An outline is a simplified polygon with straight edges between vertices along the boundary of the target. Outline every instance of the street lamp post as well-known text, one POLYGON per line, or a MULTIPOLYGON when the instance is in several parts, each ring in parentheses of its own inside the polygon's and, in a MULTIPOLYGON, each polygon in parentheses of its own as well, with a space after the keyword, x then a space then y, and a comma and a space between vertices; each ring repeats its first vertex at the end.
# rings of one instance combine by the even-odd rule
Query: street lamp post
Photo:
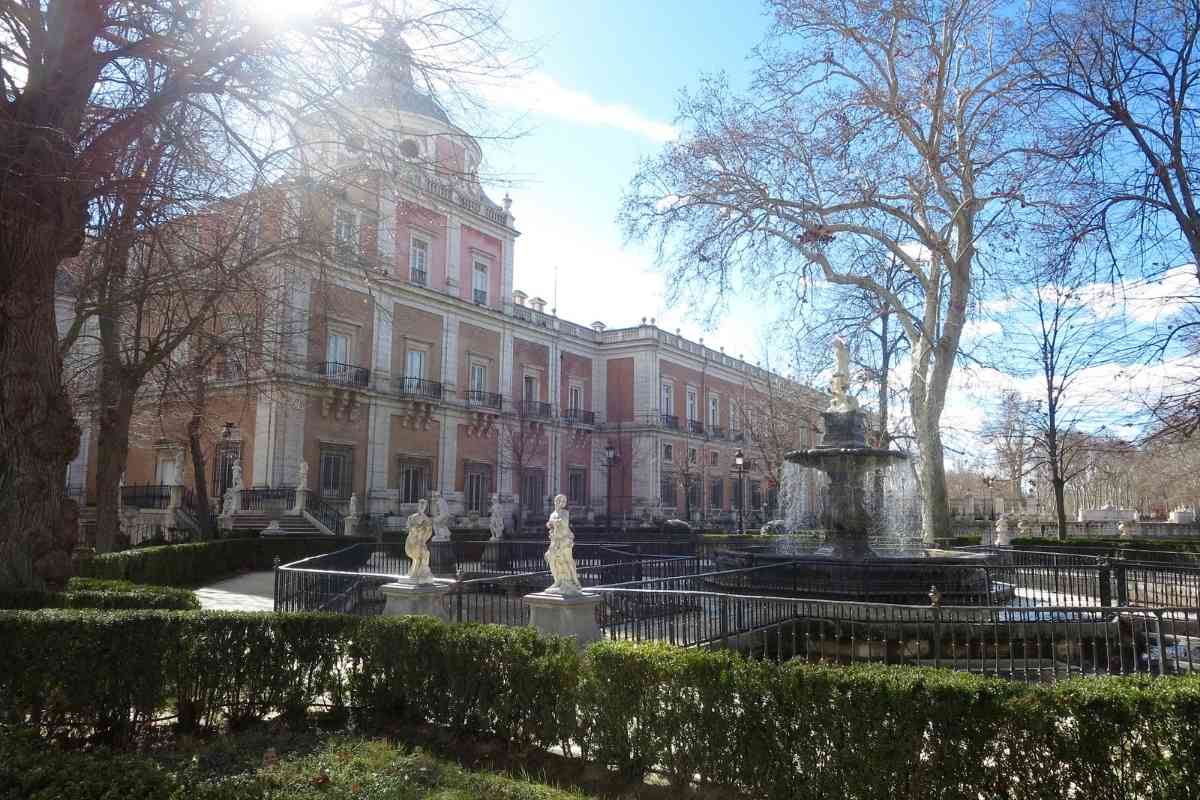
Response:
POLYGON ((745 470, 745 459, 743 451, 739 447, 734 456, 734 466, 738 474, 739 486, 738 521, 738 535, 744 535, 744 518, 745 492, 744 480, 745 470))
POLYGON ((606 533, 611 535, 612 529, 611 521, 612 515, 612 472, 613 466, 620 462, 620 457, 610 439, 606 444, 604 451, 605 456, 607 488, 606 495, 606 533))
POLYGON ((989 505, 987 518, 991 520, 995 520, 995 511, 993 486, 996 479, 991 476, 985 476, 983 481, 988 490, 989 505))

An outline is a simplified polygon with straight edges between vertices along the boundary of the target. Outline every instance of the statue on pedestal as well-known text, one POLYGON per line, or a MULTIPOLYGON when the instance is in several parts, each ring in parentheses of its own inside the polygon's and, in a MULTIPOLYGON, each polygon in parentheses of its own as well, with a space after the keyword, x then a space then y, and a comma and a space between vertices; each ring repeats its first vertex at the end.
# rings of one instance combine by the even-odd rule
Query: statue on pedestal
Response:
POLYGON ((430 567, 430 554, 428 543, 433 535, 433 523, 426 514, 427 501, 422 499, 418 501, 418 510, 408 518, 405 552, 412 563, 407 576, 410 582, 418 584, 433 584, 433 576, 430 567))
POLYGON ((240 491, 244 488, 243 481, 243 474, 242 467, 239 460, 235 460, 232 466, 232 476, 231 487, 236 490, 240 491))
POLYGON ((837 363, 837 368, 831 381, 830 390, 832 396, 829 411, 837 413, 850 413, 858 411, 859 407, 857 400, 849 395, 850 381, 849 356, 845 342, 840 336, 834 338, 833 342, 837 363))
POLYGON ((451 516, 447 501, 441 496, 438 491, 432 492, 433 504, 433 512, 434 540, 439 541, 449 541, 451 538, 449 527, 449 522, 451 516))
POLYGON ((574 535, 570 528, 570 516, 567 507, 567 496, 560 494, 554 497, 554 509, 546 524, 549 533, 550 545, 544 556, 555 581, 545 593, 566 596, 577 596, 583 594, 573 555, 574 535))
POLYGON ((995 538, 994 545, 999 546, 1006 547, 1011 545, 1013 526, 1013 521, 1010 515, 1001 513, 998 518, 995 527, 995 538))
POLYGON ((348 517, 357 517, 358 513, 358 501, 356 493, 352 493, 348 505, 348 517))
POLYGON ((489 520, 489 527, 492 541, 498 541, 503 538, 504 530, 504 525, 503 512, 500 506, 499 495, 494 492, 491 496, 491 504, 489 520))

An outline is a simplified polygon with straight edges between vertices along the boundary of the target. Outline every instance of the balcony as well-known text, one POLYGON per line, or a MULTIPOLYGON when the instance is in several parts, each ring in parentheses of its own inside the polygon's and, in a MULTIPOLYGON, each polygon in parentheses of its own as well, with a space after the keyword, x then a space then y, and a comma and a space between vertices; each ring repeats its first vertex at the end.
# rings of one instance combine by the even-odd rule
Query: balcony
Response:
POLYGON ((475 390, 470 390, 466 392, 466 401, 468 406, 479 408, 487 408, 497 410, 502 409, 503 398, 500 394, 491 392, 475 390))
POLYGON ((565 422, 593 426, 595 425, 595 412, 574 408, 569 408, 564 411, 562 416, 565 422))
POLYGON ((328 382, 358 388, 368 388, 370 381, 370 368, 335 362, 319 362, 312 367, 312 371, 321 379, 328 382))
POLYGON ((405 376, 396 378, 394 382, 396 393, 404 397, 413 397, 426 400, 441 400, 443 396, 443 383, 405 376))
POLYGON ((475 289, 473 292, 473 298, 475 303, 481 305, 487 305, 487 291, 475 289))
POLYGON ((662 426, 669 429, 678 430, 680 426, 678 417, 673 415, 665 414, 659 414, 661 427, 662 426))
POLYGON ((551 418, 552 414, 552 409, 550 403, 531 400, 522 400, 515 403, 516 410, 519 416, 528 418, 547 419, 551 418))
POLYGON ((715 439, 725 439, 726 435, 725 430, 719 426, 709 426, 708 430, 710 438, 715 439))
POLYGON ((688 431, 693 434, 703 435, 704 431, 704 425, 698 420, 691 419, 693 420, 688 420, 688 431))
POLYGON ((424 270, 413 269, 411 272, 410 282, 416 285, 423 286, 428 286, 428 273, 424 270))

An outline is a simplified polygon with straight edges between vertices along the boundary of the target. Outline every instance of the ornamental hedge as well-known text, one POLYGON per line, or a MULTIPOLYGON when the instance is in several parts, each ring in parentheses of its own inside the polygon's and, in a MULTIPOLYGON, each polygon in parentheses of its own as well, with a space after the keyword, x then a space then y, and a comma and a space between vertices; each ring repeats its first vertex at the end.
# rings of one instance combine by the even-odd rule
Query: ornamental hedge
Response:
POLYGON ((244 571, 271 569, 276 558, 285 563, 374 540, 355 537, 286 537, 270 538, 249 537, 140 548, 96 556, 80 564, 83 576, 169 586, 194 586, 244 571))
POLYGON ((1038 687, 946 671, 880 666, 841 667, 752 661, 730 653, 604 642, 580 654, 568 640, 541 637, 528 628, 441 624, 429 618, 238 614, 194 612, 46 612, 0 612, 0 637, 7 655, 0 663, 0 719, 27 726, 61 741, 128 745, 168 721, 184 733, 231 728, 277 714, 296 719, 322 705, 330 715, 435 724, 455 733, 495 737, 596 761, 634 780, 650 769, 662 770, 676 785, 697 781, 767 798, 1007 798, 1035 800, 1071 797, 1138 798, 1196 798, 1200 781, 1200 677, 1086 679, 1038 687))
POLYGON ((0 609, 33 610, 47 608, 78 609, 130 609, 197 610, 201 607, 193 591, 174 587, 139 585, 124 581, 76 577, 70 579, 65 591, 55 592, 36 590, 0 590, 0 609))

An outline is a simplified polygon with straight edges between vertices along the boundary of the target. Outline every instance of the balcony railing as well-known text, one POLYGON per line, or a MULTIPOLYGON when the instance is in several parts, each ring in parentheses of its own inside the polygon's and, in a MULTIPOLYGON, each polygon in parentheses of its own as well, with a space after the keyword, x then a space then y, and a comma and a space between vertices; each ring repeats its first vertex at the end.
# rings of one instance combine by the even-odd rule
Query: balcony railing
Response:
POLYGON ((524 417, 543 418, 550 418, 552 415, 552 409, 550 403, 531 400, 522 400, 516 402, 517 413, 524 417))
POLYGON ((709 426, 708 430, 710 438, 717 439, 725 439, 725 430, 719 426, 709 426))
POLYGON ((688 429, 690 433, 701 435, 704 433, 704 425, 698 420, 688 420, 688 429))
POLYGON ((487 292, 484 290, 477 290, 473 290, 473 299, 476 304, 485 305, 487 304, 487 292))
POLYGON ((394 383, 397 394, 407 397, 415 397, 428 400, 441 400, 443 396, 443 383, 412 377, 402 376, 395 379, 394 383))
POLYGON ((550 328, 551 317, 542 312, 537 311, 527 306, 513 306, 513 316, 516 318, 540 327, 546 328, 550 328))
POLYGON ((155 509, 164 510, 168 508, 170 500, 170 486, 163 484, 135 484, 122 487, 121 492, 123 505, 127 507, 134 507, 142 509, 155 509))
POLYGON ((466 392, 466 401, 468 406, 488 408, 499 410, 502 408, 503 400, 503 396, 497 393, 475 390, 470 390, 466 392))
POLYGON ((412 269, 410 279, 413 284, 424 286, 428 286, 428 273, 424 270, 412 269))
POLYGON ((564 410, 563 419, 568 422, 587 425, 595 425, 595 412, 574 408, 564 410))
POLYGON ((344 385, 365 388, 370 384, 370 368, 335 362, 320 362, 313 367, 313 371, 323 380, 344 385))
POLYGON ((745 442, 745 432, 741 430, 730 430, 730 437, 731 441, 738 442, 745 442))
POLYGON ((660 424, 664 427, 671 429, 678 430, 679 428, 679 418, 676 416, 668 414, 660 414, 660 424))

